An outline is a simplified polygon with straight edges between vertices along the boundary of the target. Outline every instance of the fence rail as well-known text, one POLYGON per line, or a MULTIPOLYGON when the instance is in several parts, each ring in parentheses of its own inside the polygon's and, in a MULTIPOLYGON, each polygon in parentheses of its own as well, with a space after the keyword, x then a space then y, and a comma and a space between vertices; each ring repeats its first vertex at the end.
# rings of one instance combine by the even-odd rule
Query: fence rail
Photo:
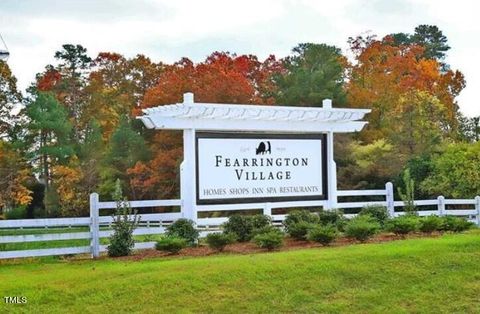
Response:
POLYGON ((80 218, 59 218, 37 219, 31 219, 9 220, 0 220, 0 229, 13 228, 45 227, 74 226, 80 226, 89 225, 90 221, 90 217, 84 217, 80 218))
MULTIPOLYGON (((77 254, 84 254, 88 253, 96 257, 107 250, 107 246, 100 244, 100 239, 109 237, 113 232, 110 227, 113 221, 112 216, 99 216, 100 210, 116 208, 116 202, 99 202, 98 194, 93 193, 90 198, 90 217, 8 220, 0 221, 0 232, 7 232, 11 231, 28 233, 31 229, 32 234, 22 234, 0 235, 0 259, 77 254), (91 245, 70 247, 2 251, 2 245, 37 242, 64 241, 69 240, 89 240, 91 245), (72 227, 77 228, 83 228, 87 231, 72 230, 68 232, 72 227), (37 234, 40 230, 46 232, 37 234), (53 232, 59 230, 67 232, 53 232)), ((440 216, 449 215, 462 216, 480 226, 480 196, 470 199, 448 199, 440 195, 437 199, 425 200, 415 200, 413 204, 417 207, 419 216, 436 215, 440 216), (449 206, 460 206, 460 209, 446 208, 449 206), (428 207, 425 211, 422 207, 428 207), (435 205, 436 209, 432 210, 435 205)), ((321 201, 314 201, 234 204, 214 205, 198 205, 195 209, 196 213, 219 212, 228 212, 244 210, 258 210, 271 217, 275 224, 280 224, 285 218, 287 214, 275 214, 271 211, 278 209, 318 207, 326 208, 328 202, 321 201)), ((358 209, 371 205, 385 206, 392 217, 403 215, 405 211, 397 210, 407 205, 402 201, 393 201, 393 187, 392 183, 387 183, 384 190, 349 190, 337 191, 337 197, 355 197, 382 196, 386 199, 382 201, 338 202, 335 207, 345 209, 358 209)), ((167 225, 184 216, 185 211, 182 207, 180 212, 175 212, 148 214, 141 214, 139 226, 133 233, 137 236, 163 234, 167 225)), ((227 217, 196 218, 195 221, 202 237, 219 229, 219 225, 227 221, 227 217)), ((171 200, 158 200, 134 201, 128 202, 132 208, 170 207, 182 206, 182 201, 177 199, 171 200)), ((152 241, 135 243, 135 249, 153 248, 156 243, 152 241)), ((353 217, 357 214, 345 214, 347 218, 353 217)))

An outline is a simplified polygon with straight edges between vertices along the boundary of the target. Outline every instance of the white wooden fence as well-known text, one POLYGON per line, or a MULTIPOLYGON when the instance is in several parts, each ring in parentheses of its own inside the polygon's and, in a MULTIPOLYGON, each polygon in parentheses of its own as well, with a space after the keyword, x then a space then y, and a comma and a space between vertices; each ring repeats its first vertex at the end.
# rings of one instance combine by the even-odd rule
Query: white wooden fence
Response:
MULTIPOLYGON (((100 245, 100 239, 108 237, 113 233, 108 227, 114 219, 110 216, 99 216, 100 209, 112 209, 116 207, 115 202, 99 202, 98 194, 93 193, 90 198, 90 217, 11 220, 0 221, 0 230, 21 230, 26 233, 30 230, 37 232, 41 229, 52 230, 63 227, 66 232, 58 233, 25 234, 15 235, 0 235, 0 259, 89 253, 94 257, 98 257, 100 253, 106 251, 106 245, 100 245), (90 245, 71 247, 2 251, 2 244, 67 240, 75 240, 77 239, 90 239, 90 245), (76 232, 68 232, 68 228, 82 228, 86 231, 76 232)), ((480 226, 480 195, 472 199, 445 199, 442 195, 436 199, 415 201, 420 216, 433 215, 443 216, 448 215, 462 216, 480 226), (436 209, 422 210, 426 206, 436 209), (460 206, 460 209, 449 208, 452 206, 460 206)), ((308 207, 322 207, 326 205, 324 201, 304 201, 300 202, 287 202, 219 205, 202 205, 196 207, 196 213, 209 212, 227 212, 243 210, 256 210, 270 216, 275 223, 281 223, 285 218, 286 214, 273 214, 274 209, 282 209, 308 207)), ((374 196, 383 198, 383 201, 339 202, 337 208, 347 209, 359 209, 366 206, 378 205, 387 207, 390 216, 404 215, 404 211, 395 211, 395 207, 400 208, 406 205, 401 201, 393 201, 393 187, 391 183, 387 183, 384 190, 337 191, 338 197, 369 197, 374 196)), ((184 211, 167 213, 141 214, 140 226, 134 231, 134 235, 148 235, 161 234, 165 232, 165 226, 178 219, 184 217, 184 211)), ((218 229, 220 225, 228 219, 227 217, 216 217, 214 218, 196 218, 196 224, 201 232, 201 236, 218 229)), ((180 199, 168 200, 131 201, 129 205, 133 208, 161 207, 182 206, 180 199)), ((156 242, 135 242, 135 249, 153 248, 156 242)), ((356 214, 345 214, 349 218, 356 214)))

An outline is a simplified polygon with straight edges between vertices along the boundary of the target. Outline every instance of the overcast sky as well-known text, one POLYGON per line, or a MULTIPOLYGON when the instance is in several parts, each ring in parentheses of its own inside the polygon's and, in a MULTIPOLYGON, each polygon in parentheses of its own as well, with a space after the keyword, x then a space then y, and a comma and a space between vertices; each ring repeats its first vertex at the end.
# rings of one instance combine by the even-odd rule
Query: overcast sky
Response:
POLYGON ((395 32, 412 32, 418 24, 433 24, 438 26, 448 38, 451 48, 447 61, 455 69, 461 70, 466 76, 467 86, 459 98, 460 110, 468 116, 480 116, 480 108, 475 95, 480 88, 480 68, 479 45, 480 34, 479 7, 474 1, 374 0, 283 1, 279 0, 204 1, 150 0, 123 1, 105 0, 62 1, 46 0, 0 0, 0 31, 12 55, 8 61, 19 82, 19 88, 24 89, 33 81, 35 74, 42 71, 47 64, 54 63, 53 54, 65 43, 79 43, 88 49, 89 54, 93 57, 100 51, 114 51, 131 57, 139 53, 145 54, 155 61, 174 62, 184 56, 196 61, 201 61, 213 51, 228 51, 240 54, 254 54, 262 58, 274 53, 278 57, 285 57, 297 43, 304 42, 325 43, 338 46, 346 53, 348 37, 369 31, 380 36, 395 32))

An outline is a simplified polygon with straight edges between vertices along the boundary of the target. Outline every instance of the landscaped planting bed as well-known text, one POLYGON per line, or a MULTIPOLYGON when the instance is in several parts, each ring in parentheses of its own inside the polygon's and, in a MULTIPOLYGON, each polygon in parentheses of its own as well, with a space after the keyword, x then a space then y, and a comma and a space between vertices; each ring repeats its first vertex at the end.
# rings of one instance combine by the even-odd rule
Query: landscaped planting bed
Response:
MULTIPOLYGON (((266 250, 259 247, 254 242, 237 242, 226 246, 225 248, 220 254, 252 254, 265 252, 266 250)), ((390 233, 379 234, 371 238, 367 243, 381 243, 406 239, 404 238, 412 239, 429 237, 432 238, 438 237, 442 235, 439 231, 431 234, 427 234, 419 233, 411 234, 406 237, 397 235, 390 233)), ((183 249, 176 255, 185 257, 208 256, 219 254, 217 251, 208 247, 202 240, 200 245, 191 247, 187 247, 183 249)), ((314 248, 326 248, 323 246, 315 242, 307 241, 301 241, 286 237, 284 240, 284 245, 275 251, 285 251, 314 248)), ((139 260, 154 257, 171 257, 173 254, 152 249, 148 249, 146 250, 138 250, 133 255, 122 257, 119 259, 132 260, 139 260)), ((336 247, 358 244, 360 243, 352 238, 343 237, 338 239, 329 246, 336 247)), ((101 258, 107 258, 106 256, 101 258)))

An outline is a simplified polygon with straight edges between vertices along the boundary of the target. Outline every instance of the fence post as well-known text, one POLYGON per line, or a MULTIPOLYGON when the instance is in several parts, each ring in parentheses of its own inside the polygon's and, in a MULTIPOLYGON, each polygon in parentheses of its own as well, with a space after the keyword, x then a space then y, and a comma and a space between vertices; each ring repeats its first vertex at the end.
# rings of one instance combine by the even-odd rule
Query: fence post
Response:
POLYGON ((386 195, 386 199, 387 209, 389 216, 393 218, 394 216, 395 209, 394 208, 394 200, 393 185, 391 182, 387 182, 385 185, 386 195))
POLYGON ((265 203, 263 209, 263 215, 269 216, 272 217, 272 212, 271 203, 265 203))
POLYGON ((92 258, 98 258, 100 253, 99 240, 99 210, 98 206, 99 200, 99 195, 96 193, 92 193, 90 196, 90 222, 91 244, 91 250, 92 258))
POLYGON ((475 206, 477 214, 476 213, 476 218, 477 226, 479 226, 480 228, 480 196, 477 195, 475 198, 475 206))
POLYGON ((438 210, 439 216, 444 216, 445 214, 445 200, 444 196, 438 196, 437 201, 438 199, 438 210))

